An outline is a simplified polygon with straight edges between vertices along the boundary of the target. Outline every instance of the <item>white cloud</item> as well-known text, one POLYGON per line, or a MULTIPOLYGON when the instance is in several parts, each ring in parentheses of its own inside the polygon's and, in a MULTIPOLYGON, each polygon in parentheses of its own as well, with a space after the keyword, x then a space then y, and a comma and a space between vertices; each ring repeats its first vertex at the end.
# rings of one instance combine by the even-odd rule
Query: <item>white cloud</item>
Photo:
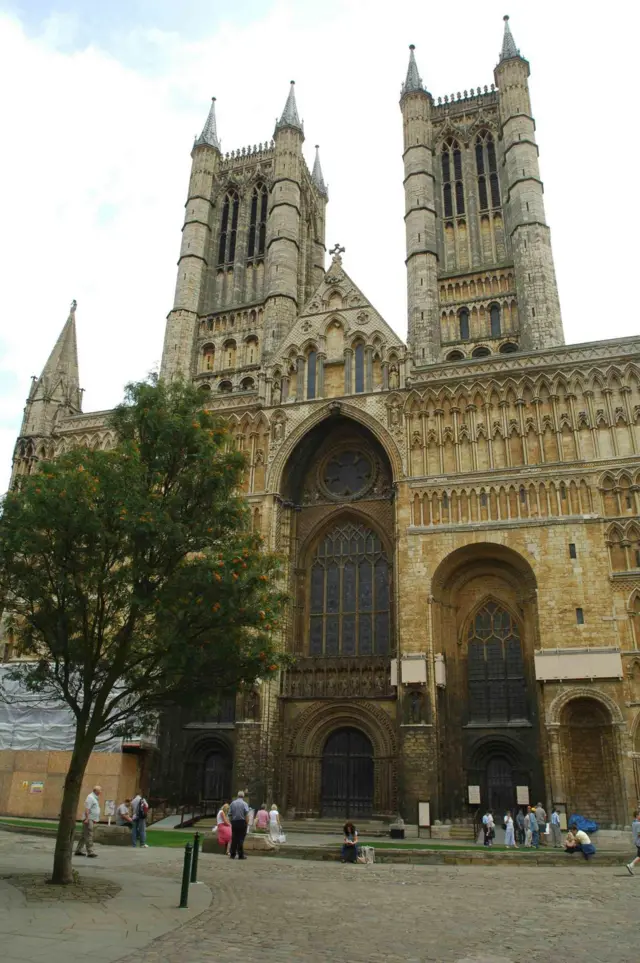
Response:
MULTIPOLYGON (((81 371, 86 410, 110 407, 120 399, 124 382, 144 375, 160 359, 165 317, 171 306, 193 135, 202 127, 211 94, 217 95, 219 128, 225 150, 268 139, 286 97, 288 80, 295 77, 299 110, 305 121, 307 159, 320 142, 324 172, 330 186, 327 242, 346 245, 345 266, 395 329, 406 332, 401 123, 397 94, 406 69, 408 43, 413 41, 423 77, 434 96, 490 82, 501 41, 503 4, 463 2, 439 8, 412 0, 390 9, 388 2, 347 0, 320 8, 294 1, 264 6, 264 16, 240 26, 221 25, 214 35, 190 43, 175 33, 137 29, 121 36, 122 60, 95 45, 70 51, 78 23, 50 18, 39 37, 28 36, 16 19, 0 14, 0 83, 5 94, 1 118, 4 145, 0 160, 0 263, 3 269, 1 369, 14 375, 0 400, 0 458, 5 479, 31 374, 39 373, 63 323, 70 300, 76 297, 81 371)), ((532 65, 531 87, 567 340, 578 341, 636 333, 638 325, 629 308, 628 285, 635 269, 637 197, 622 178, 629 177, 625 92, 634 89, 631 9, 623 32, 617 18, 576 17, 571 6, 543 2, 512 11, 514 37, 532 65)))

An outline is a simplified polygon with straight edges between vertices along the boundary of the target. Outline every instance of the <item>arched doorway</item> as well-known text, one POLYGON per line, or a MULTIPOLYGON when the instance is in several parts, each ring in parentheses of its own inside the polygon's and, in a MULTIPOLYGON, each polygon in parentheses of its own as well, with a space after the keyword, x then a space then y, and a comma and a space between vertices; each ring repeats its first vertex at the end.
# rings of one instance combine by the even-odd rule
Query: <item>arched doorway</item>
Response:
POLYGON ((374 771, 373 748, 370 740, 360 729, 345 727, 332 732, 327 739, 323 750, 322 765, 321 811, 323 816, 340 817, 358 817, 371 815, 373 808, 374 784, 374 771))
POLYGON ((220 801, 230 800, 231 796, 231 761, 228 753, 220 749, 214 749, 205 757, 202 772, 202 796, 203 800, 220 801))
POLYGON ((562 712, 561 723, 564 729, 564 754, 568 771, 568 807, 573 812, 597 820, 605 827, 616 822, 618 784, 616 739, 611 717, 609 711, 599 700, 587 697, 578 697, 567 703, 562 712))

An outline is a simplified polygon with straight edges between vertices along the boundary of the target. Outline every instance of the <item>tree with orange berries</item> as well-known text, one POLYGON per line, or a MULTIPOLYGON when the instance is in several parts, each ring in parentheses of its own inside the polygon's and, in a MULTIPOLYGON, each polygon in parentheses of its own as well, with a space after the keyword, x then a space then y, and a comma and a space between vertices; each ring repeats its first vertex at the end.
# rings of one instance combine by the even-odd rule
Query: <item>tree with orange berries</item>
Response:
POLYGON ((75 450, 47 463, 4 498, 0 516, 0 594, 11 617, 18 648, 29 659, 16 665, 11 674, 29 689, 68 706, 75 718, 75 741, 65 782, 51 881, 66 884, 72 881, 72 846, 83 775, 96 742, 108 732, 140 733, 163 707, 203 704, 276 671, 280 661, 272 640, 285 600, 278 587, 279 562, 250 530, 246 503, 239 491, 245 456, 231 447, 224 425, 201 407, 201 398, 194 386, 151 379, 127 387, 125 401, 110 418, 118 440, 112 451, 75 450))

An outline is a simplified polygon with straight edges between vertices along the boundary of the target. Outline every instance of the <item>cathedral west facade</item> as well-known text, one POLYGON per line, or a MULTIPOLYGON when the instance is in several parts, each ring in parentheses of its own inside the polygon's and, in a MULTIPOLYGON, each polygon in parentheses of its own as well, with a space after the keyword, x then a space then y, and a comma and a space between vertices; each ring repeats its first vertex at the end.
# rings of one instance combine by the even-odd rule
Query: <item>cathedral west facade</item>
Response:
MULTIPOLYGON (((167 319, 161 376, 190 378, 201 388, 203 403, 225 419, 247 460, 244 488, 256 530, 286 561, 290 603, 281 644, 293 658, 278 680, 262 684, 207 720, 186 714, 166 720, 152 774, 152 792, 178 800, 219 799, 240 785, 276 801, 293 816, 417 817, 417 802, 429 801, 432 818, 467 821, 478 804, 508 808, 528 798, 590 815, 606 824, 625 824, 640 795, 640 344, 636 337, 565 346, 528 86, 529 64, 519 52, 507 23, 493 85, 436 100, 422 83, 412 48, 400 99, 403 128, 408 326, 406 345, 352 280, 337 244, 326 269, 325 216, 328 195, 318 157, 307 167, 293 84, 271 142, 222 154, 213 107, 194 148, 174 305, 167 319)), ((103 413, 80 412, 73 310, 42 376, 32 387, 13 464, 16 475, 33 470, 39 458, 75 444, 111 444, 103 413)))

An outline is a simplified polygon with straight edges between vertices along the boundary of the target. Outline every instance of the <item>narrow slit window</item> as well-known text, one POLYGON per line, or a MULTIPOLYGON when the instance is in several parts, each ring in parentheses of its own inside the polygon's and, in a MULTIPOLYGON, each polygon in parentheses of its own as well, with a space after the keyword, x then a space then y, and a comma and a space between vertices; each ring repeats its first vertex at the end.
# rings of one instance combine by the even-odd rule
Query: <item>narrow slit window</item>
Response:
POLYGON ((576 544, 574 543, 569 543, 569 556, 572 560, 577 558, 576 544))
POLYGON ((576 611, 576 621, 578 625, 580 625, 584 624, 584 616, 583 609, 577 606, 576 611))

